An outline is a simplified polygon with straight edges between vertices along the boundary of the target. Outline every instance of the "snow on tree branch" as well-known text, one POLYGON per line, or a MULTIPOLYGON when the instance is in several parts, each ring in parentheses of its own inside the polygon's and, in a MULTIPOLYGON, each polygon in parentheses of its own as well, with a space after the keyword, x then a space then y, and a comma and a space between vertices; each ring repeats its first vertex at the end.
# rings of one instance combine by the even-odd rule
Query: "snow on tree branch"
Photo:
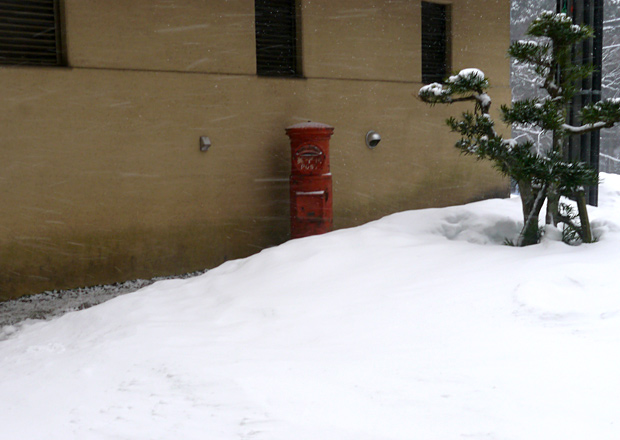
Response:
POLYGON ((489 87, 489 83, 484 74, 480 69, 472 68, 462 69, 458 74, 449 77, 444 84, 434 83, 424 86, 419 91, 418 96, 425 102, 431 104, 444 103, 448 104, 463 101, 476 101, 482 113, 487 113, 491 103, 491 99, 486 91, 489 87))
POLYGON ((575 25, 571 17, 563 13, 557 13, 550 11, 544 11, 531 24, 528 29, 528 35, 535 37, 546 37, 553 41, 554 50, 558 50, 561 47, 572 47, 573 44, 585 40, 593 35, 593 30, 587 26, 575 25))
POLYGON ((599 101, 593 104, 588 105, 583 108, 581 112, 582 121, 587 124, 595 123, 598 121, 606 122, 610 128, 614 124, 620 121, 620 98, 613 98, 599 101))
POLYGON ((604 128, 610 127, 609 123, 603 122, 595 122, 597 123, 587 124, 577 127, 567 124, 562 124, 562 129, 572 135, 579 135, 604 128))

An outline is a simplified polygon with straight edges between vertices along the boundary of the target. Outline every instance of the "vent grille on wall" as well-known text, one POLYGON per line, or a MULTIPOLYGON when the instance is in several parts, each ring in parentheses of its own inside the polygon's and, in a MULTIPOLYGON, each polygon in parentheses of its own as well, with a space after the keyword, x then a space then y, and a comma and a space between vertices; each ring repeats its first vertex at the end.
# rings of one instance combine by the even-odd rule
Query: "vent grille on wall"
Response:
POLYGON ((57 66, 62 64, 60 45, 59 17, 57 0, 0 0, 0 64, 57 66))
POLYGON ((278 76, 293 77, 300 76, 297 59, 297 37, 295 0, 255 0, 255 20, 256 42, 257 74, 265 76, 278 76))

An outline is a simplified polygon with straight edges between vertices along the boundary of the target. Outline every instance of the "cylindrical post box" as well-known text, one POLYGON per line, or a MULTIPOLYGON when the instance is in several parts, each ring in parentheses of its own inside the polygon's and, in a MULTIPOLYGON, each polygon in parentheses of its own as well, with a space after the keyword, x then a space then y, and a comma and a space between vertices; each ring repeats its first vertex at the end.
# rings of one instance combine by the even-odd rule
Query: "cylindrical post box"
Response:
POLYGON ((294 125, 287 128, 285 133, 290 137, 291 149, 290 204, 291 232, 291 238, 298 238, 325 233, 333 230, 332 191, 332 180, 329 161, 329 141, 334 130, 331 126, 324 124, 309 122, 294 125))

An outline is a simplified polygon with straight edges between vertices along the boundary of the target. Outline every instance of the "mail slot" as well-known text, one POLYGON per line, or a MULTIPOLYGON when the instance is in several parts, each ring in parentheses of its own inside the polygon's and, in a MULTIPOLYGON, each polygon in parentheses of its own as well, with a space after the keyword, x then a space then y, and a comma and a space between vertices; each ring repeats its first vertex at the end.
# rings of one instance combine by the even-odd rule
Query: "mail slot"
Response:
POLYGON ((329 161, 329 141, 334 130, 331 126, 324 124, 309 122, 287 127, 286 132, 290 139, 291 145, 290 207, 291 227, 291 238, 298 238, 330 232, 333 228, 332 191, 332 180, 329 161))
POLYGON ((318 146, 312 145, 304 145, 295 151, 294 166, 299 174, 315 174, 322 169, 325 161, 325 155, 318 146))

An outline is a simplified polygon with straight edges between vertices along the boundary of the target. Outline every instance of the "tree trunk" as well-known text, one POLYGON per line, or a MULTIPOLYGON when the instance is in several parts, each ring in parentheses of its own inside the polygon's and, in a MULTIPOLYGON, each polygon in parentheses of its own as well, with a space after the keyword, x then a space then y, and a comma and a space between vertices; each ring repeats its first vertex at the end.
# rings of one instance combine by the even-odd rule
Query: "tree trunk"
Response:
POLYGON ((517 240, 516 245, 520 247, 526 246, 538 243, 539 237, 539 228, 538 221, 540 213, 547 195, 547 185, 543 185, 539 190, 532 188, 530 182, 523 181, 518 184, 522 188, 521 195, 522 204, 524 219, 524 226, 517 240))
MULTIPOLYGON (((556 226, 561 222, 559 208, 561 195, 556 183, 550 184, 547 196, 547 201, 546 224, 556 226)), ((552 136, 552 150, 556 152, 563 152, 564 157, 567 161, 567 154, 566 150, 568 146, 566 137, 561 135, 557 130, 554 130, 552 136)), ((565 108, 562 113, 563 117, 565 121, 567 112, 565 108)))
POLYGON ((561 221, 559 217, 559 209, 560 195, 555 185, 551 185, 548 191, 547 198, 546 224, 556 226, 561 221))
POLYGON ((593 243, 593 237, 587 209, 585 190, 581 189, 581 190, 577 192, 576 197, 580 222, 581 226, 581 238, 584 243, 593 243))

